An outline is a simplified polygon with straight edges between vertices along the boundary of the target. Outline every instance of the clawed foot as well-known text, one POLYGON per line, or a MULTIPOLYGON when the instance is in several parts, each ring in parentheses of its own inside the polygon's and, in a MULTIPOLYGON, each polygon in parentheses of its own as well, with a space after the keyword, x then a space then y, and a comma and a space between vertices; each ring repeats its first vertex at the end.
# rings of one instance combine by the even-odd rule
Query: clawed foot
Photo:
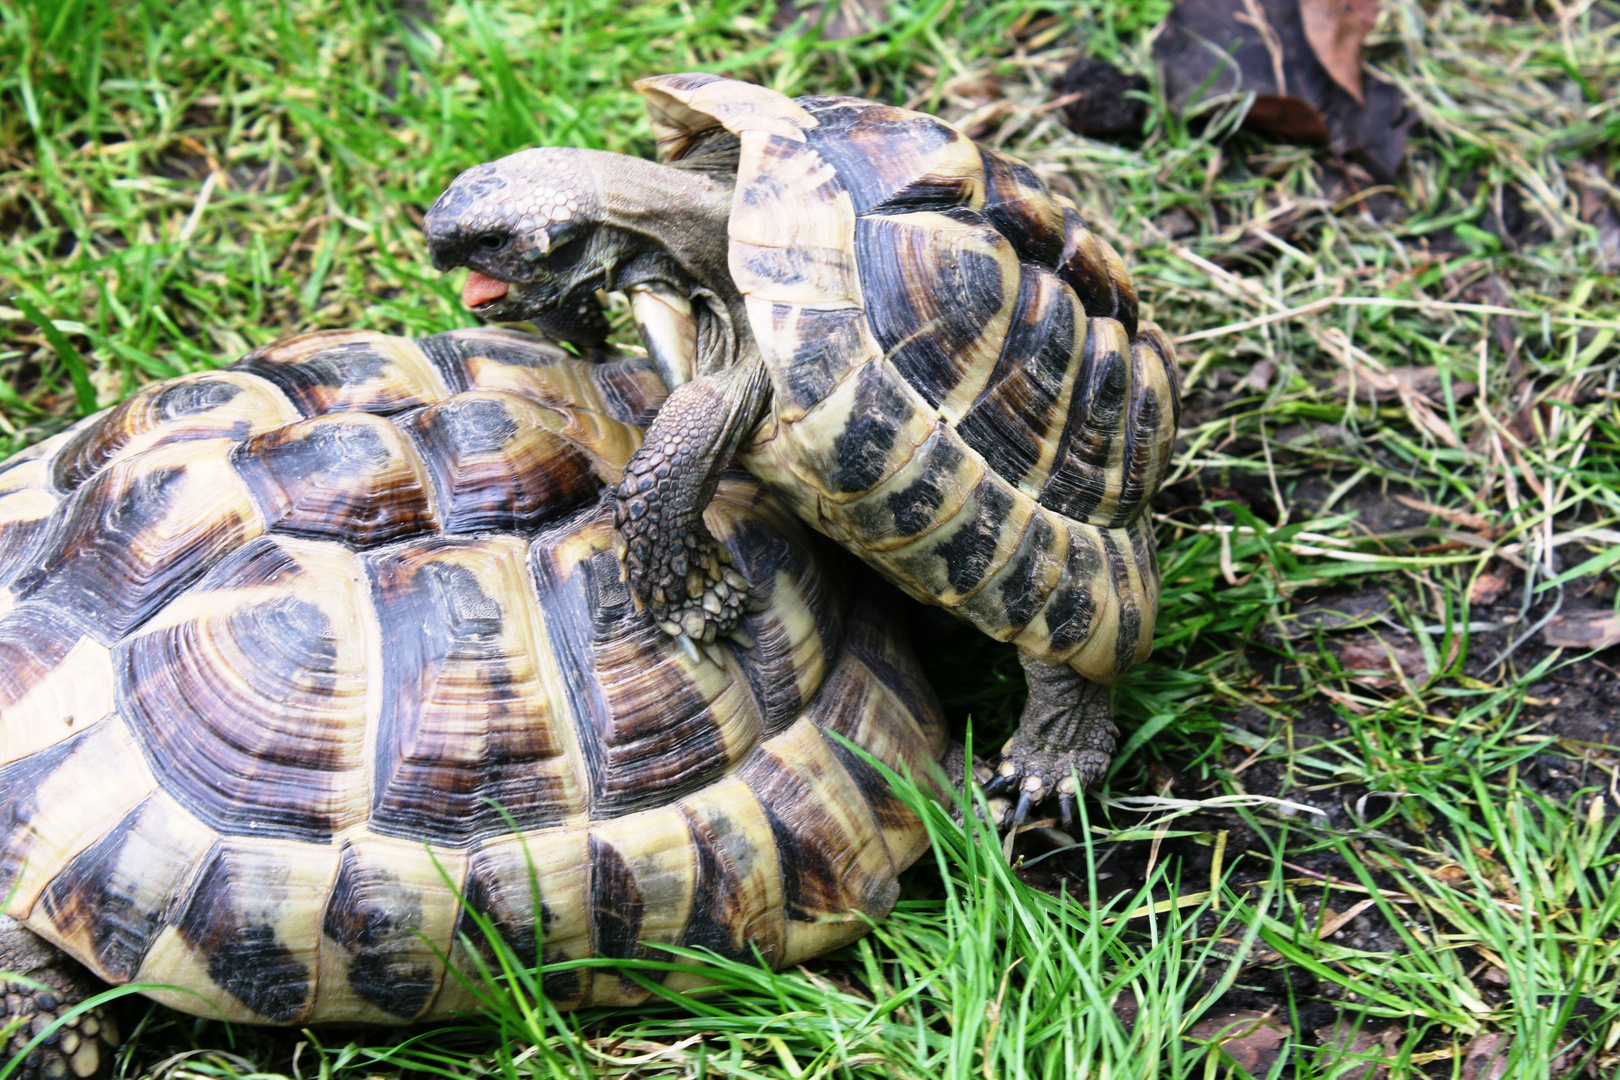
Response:
POLYGON ((621 540, 621 562, 637 606, 646 610, 665 632, 679 641, 689 654, 696 656, 699 646, 710 646, 727 636, 751 646, 737 625, 753 603, 747 581, 733 565, 730 553, 710 536, 700 521, 684 528, 662 527, 638 491, 627 491, 631 483, 628 478, 616 493, 615 522, 621 540))
POLYGON ((1010 800, 1000 824, 1003 829, 1016 830, 1028 820, 1032 811, 1053 796, 1057 796, 1060 819, 1066 827, 1073 822, 1075 802, 1081 790, 1106 772, 1110 758, 1108 754, 1095 751, 1076 752, 1020 751, 1016 745, 1019 741, 1016 736, 1006 746, 994 776, 984 788, 987 797, 1010 800))
POLYGON ((994 777, 984 788, 986 796, 1006 806, 999 825, 1012 832, 1027 821, 1034 809, 1055 795, 1063 825, 1072 823, 1075 803, 1081 790, 1105 774, 1115 749, 1117 730, 1112 722, 1107 687, 1088 681, 1067 667, 1043 663, 1026 655, 1022 659, 1030 694, 1018 729, 1004 747, 994 777))

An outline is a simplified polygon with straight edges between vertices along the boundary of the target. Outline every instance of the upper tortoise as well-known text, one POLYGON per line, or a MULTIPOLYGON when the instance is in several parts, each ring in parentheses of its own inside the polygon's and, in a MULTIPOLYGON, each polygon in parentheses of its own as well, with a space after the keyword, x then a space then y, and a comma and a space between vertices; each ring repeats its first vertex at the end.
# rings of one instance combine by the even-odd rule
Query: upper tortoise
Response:
POLYGON ((1119 256, 1023 163, 977 144, 930 116, 847 97, 798 97, 701 73, 642 80, 662 163, 576 149, 532 149, 464 172, 428 211, 425 226, 436 265, 471 267, 464 298, 481 316, 577 327, 576 341, 592 345, 597 289, 628 291, 646 345, 675 388, 615 492, 623 564, 634 593, 671 635, 712 642, 735 624, 747 578, 705 532, 701 513, 733 453, 802 516, 919 599, 944 606, 1021 651, 1031 697, 990 789, 1018 793, 1014 822, 1055 790, 1067 819, 1077 787, 1105 770, 1115 739, 1105 687, 1148 653, 1159 590, 1154 540, 1143 514, 1168 465, 1180 412, 1172 347, 1157 327, 1139 321, 1133 283, 1119 256))
MULTIPOLYGON (((0 967, 46 986, 0 985, 0 1026, 23 1022, 0 1046, 0 1065, 42 1033, 21 1075, 59 1078, 105 1072, 117 1034, 99 1012, 46 1035, 49 1024, 96 986, 63 950, 102 981, 168 984, 156 997, 184 1010, 262 1023, 405 1022, 473 1008, 476 998, 445 966, 472 973, 486 918, 524 962, 656 955, 643 942, 683 944, 787 966, 858 936, 895 901, 897 873, 927 845, 921 825, 842 736, 896 770, 925 775, 944 747, 939 707, 890 621, 778 501, 740 470, 720 482, 707 522, 759 595, 737 624, 753 646, 725 645, 699 663, 637 610, 621 579, 602 491, 619 478, 664 387, 645 359, 589 364, 544 341, 504 331, 470 330, 414 340, 351 331, 306 335, 255 351, 231 368, 163 381, 0 466, 0 967)), ((544 990, 560 1006, 640 1003, 649 993, 611 968, 548 971, 544 990)))

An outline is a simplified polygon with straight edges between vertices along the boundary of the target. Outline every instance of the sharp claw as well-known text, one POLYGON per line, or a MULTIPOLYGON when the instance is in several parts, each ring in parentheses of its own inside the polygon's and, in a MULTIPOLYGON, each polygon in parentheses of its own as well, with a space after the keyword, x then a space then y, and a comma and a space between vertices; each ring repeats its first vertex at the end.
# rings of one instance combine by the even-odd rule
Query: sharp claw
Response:
POLYGON ((723 652, 717 644, 713 644, 705 643, 702 647, 702 651, 707 658, 718 668, 724 668, 725 665, 723 652))
POLYGON ((1013 810, 1010 829, 1015 830, 1025 822, 1033 805, 1030 793, 1025 791, 1020 794, 1018 802, 1013 810))
POLYGON ((687 656, 695 663, 701 663, 701 657, 695 644, 689 636, 682 632, 674 638, 679 644, 687 656))
POLYGON ((1062 793, 1059 797, 1060 820, 1066 828, 1072 825, 1074 817, 1075 795, 1071 793, 1062 793))
POLYGON ((1004 793, 1012 789, 1015 785, 1017 778, 1016 774, 998 774, 987 783, 983 785, 984 794, 988 797, 1004 793))

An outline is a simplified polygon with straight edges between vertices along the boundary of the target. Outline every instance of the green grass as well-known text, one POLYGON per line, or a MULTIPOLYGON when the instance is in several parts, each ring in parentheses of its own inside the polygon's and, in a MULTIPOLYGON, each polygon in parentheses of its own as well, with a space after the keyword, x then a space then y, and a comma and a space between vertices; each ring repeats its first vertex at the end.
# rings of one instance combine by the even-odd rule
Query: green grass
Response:
MULTIPOLYGON (((1620 193, 1620 11, 1611 0, 1553 6, 1390 5, 1368 46, 1376 69, 1398 83, 1422 120, 1394 189, 1347 188, 1320 153, 1237 134, 1231 109, 1196 131, 1156 108, 1140 146, 1088 142, 1061 128, 1044 88, 1079 47, 1150 73, 1148 35, 1167 3, 894 3, 883 31, 841 43, 773 28, 767 7, 666 1, 425 4, 0 1, 0 451, 18 449, 153 379, 213 365, 295 330, 348 325, 419 335, 471 322, 426 258, 416 222, 439 190, 465 166, 540 142, 648 153, 651 137, 631 80, 644 74, 701 68, 758 80, 787 92, 851 92, 935 110, 1027 159, 1081 204, 1133 265, 1148 313, 1180 336, 1188 413, 1174 481, 1158 508, 1165 587, 1156 655, 1119 692, 1125 747, 1074 848, 1012 873, 993 839, 925 808, 934 842, 895 915, 854 948, 782 975, 720 963, 721 996, 626 1013, 553 1014, 534 998, 532 973, 503 970, 486 1020, 422 1032, 268 1034, 147 1010, 125 1067, 214 1077, 391 1075, 856 1077, 1243 1076, 1199 1025, 1256 1001, 1286 1033, 1262 1076, 1355 1077, 1376 1052, 1393 1077, 1480 1076, 1479 1057, 1499 1035, 1509 1076, 1613 1076, 1620 1070, 1618 756, 1610 743, 1571 736, 1558 697, 1597 708, 1607 659, 1545 646, 1542 631, 1573 610, 1613 609, 1620 542, 1620 316, 1614 232, 1593 209, 1620 193), (1474 597, 1502 573, 1508 585, 1494 605, 1474 597)), ((993 736, 1018 714, 1018 671, 1008 650, 960 640, 940 647, 939 680, 953 712, 993 736)))

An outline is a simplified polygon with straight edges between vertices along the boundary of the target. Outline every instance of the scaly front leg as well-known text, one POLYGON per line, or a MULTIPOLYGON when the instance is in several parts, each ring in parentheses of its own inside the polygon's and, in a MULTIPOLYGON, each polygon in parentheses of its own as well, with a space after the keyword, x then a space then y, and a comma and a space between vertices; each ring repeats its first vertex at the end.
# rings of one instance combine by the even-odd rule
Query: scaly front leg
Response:
POLYGON ((35 1036, 46 1032, 54 1021, 87 997, 104 989, 77 963, 9 917, 0 915, 0 973, 20 978, 13 980, 0 976, 0 1031, 7 1034, 0 1042, 0 1072, 17 1054, 23 1054, 19 1068, 12 1073, 13 1080, 88 1080, 109 1075, 120 1036, 104 1006, 92 1009, 67 1021, 31 1050, 26 1049, 35 1036))
POLYGON ((620 538, 622 563, 633 594, 667 633, 694 643, 711 643, 731 632, 743 614, 749 598, 748 582, 731 565, 729 553, 710 535, 701 514, 712 498, 722 474, 744 437, 757 426, 768 401, 768 376, 760 360, 745 360, 722 372, 698 378, 675 389, 664 404, 615 491, 615 524, 620 538))

